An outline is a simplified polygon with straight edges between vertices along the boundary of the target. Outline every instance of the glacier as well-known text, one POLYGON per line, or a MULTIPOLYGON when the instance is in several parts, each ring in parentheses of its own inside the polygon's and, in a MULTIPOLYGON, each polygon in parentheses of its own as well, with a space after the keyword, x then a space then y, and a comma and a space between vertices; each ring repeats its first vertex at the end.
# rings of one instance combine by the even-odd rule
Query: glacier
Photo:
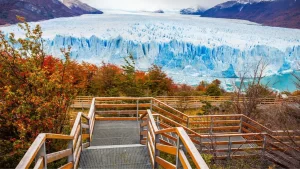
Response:
MULTIPOLYGON (((264 26, 247 21, 239 20, 210 18, 206 18, 194 16, 186 16, 175 14, 158 14, 143 12, 104 11, 104 15, 86 15, 70 18, 59 18, 46 21, 30 23, 33 26, 40 23, 44 33, 45 45, 46 52, 59 58, 62 55, 60 49, 72 46, 71 56, 80 61, 85 61, 98 64, 105 62, 112 63, 120 65, 124 64, 124 57, 131 55, 134 57, 137 69, 145 71, 153 64, 161 66, 166 73, 179 83, 187 83, 192 85, 196 85, 202 80, 210 81, 216 78, 220 79, 227 84, 226 89, 230 88, 230 84, 241 74, 245 73, 250 77, 256 64, 262 60, 268 65, 264 74, 269 77, 295 71, 299 69, 300 54, 300 30, 294 29, 280 28, 264 26)), ((5 27, 1 27, 0 30, 7 32, 13 32, 18 36, 22 36, 22 33, 16 25, 5 27)))

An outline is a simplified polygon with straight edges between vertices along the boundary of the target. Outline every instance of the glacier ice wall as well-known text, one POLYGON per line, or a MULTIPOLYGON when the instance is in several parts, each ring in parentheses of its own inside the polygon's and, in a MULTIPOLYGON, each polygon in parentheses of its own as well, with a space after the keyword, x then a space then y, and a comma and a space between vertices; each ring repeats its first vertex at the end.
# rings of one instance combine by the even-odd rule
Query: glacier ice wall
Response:
POLYGON ((266 72, 269 75, 280 73, 285 71, 297 69, 297 63, 300 59, 300 46, 294 46, 283 51, 276 48, 263 45, 255 45, 248 49, 244 50, 224 45, 213 47, 207 47, 204 45, 196 45, 191 43, 174 40, 167 42, 144 42, 142 43, 124 39, 120 36, 114 39, 109 40, 101 39, 95 36, 88 38, 78 38, 74 37, 57 35, 54 39, 46 41, 46 50, 50 53, 56 56, 61 56, 60 48, 69 46, 72 47, 71 56, 74 58, 95 63, 107 62, 121 65, 125 63, 123 58, 131 54, 135 57, 137 69, 145 70, 153 64, 160 65, 165 71, 176 73, 181 73, 182 75, 195 76, 201 77, 205 76, 210 77, 215 77, 232 78, 236 77, 245 70, 249 73, 253 70, 256 64, 262 59, 268 64, 266 72))
MULTIPOLYGON (((242 73, 246 72, 249 77, 252 73, 254 67, 261 59, 268 64, 265 75, 279 75, 299 69, 300 55, 300 30, 264 26, 247 21, 227 19, 211 18, 170 14, 152 14, 140 12, 118 12, 114 11, 106 12, 102 15, 83 15, 78 17, 66 18, 59 18, 40 22, 30 23, 31 26, 40 24, 44 33, 42 37, 46 40, 47 52, 55 56, 61 56, 60 48, 72 46, 72 57, 77 59, 95 63, 108 62, 120 65, 124 63, 122 58, 132 54, 136 60, 137 68, 141 70, 145 70, 153 64, 161 66, 176 82, 192 84, 197 84, 201 80, 206 80, 227 78, 234 79, 242 73)), ((25 34, 15 25, 10 26, 0 27, 0 30, 6 33, 13 32, 19 37, 25 34)))

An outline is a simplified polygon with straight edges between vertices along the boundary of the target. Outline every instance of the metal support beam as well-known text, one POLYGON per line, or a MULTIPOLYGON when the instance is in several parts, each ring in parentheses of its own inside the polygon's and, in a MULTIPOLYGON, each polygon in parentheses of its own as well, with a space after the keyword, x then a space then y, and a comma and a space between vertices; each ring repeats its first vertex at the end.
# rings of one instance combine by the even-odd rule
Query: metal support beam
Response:
POLYGON ((178 137, 177 141, 177 145, 176 160, 176 169, 180 169, 183 168, 182 164, 179 158, 179 150, 181 150, 183 146, 182 141, 181 142, 180 137, 178 137))
POLYGON ((36 156, 35 161, 37 162, 40 157, 43 157, 44 161, 44 165, 43 169, 47 169, 47 158, 46 147, 45 142, 44 142, 41 147, 36 156))

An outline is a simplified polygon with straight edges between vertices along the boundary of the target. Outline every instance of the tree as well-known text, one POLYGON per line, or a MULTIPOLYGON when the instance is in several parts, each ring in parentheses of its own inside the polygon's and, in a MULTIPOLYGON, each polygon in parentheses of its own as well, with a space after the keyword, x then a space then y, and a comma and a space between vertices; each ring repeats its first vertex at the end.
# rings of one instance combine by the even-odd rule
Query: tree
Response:
POLYGON ((199 85, 197 86, 196 90, 199 91, 205 92, 208 85, 209 84, 205 81, 201 81, 199 85))
POLYGON ((91 83, 91 93, 96 96, 119 96, 121 91, 119 87, 120 85, 123 72, 123 70, 119 67, 115 65, 111 64, 102 63, 102 67, 101 65, 96 71, 92 78, 91 83))
POLYGON ((10 34, 8 40, 2 32, 0 32, 0 101, 0 168, 14 168, 20 159, 38 134, 43 132, 58 133, 62 133, 69 127, 68 108, 72 100, 81 89, 83 82, 77 77, 76 70, 78 70, 78 64, 70 59, 69 50, 62 50, 64 57, 63 59, 57 59, 46 55, 43 49, 43 44, 41 27, 38 25, 32 29, 26 22, 19 25, 21 29, 25 31, 25 37, 17 39, 13 33, 10 34))
POLYGON ((221 96, 222 92, 219 86, 220 85, 213 82, 210 84, 209 84, 206 90, 206 95, 213 96, 221 96))
POLYGON ((123 78, 121 82, 121 85, 122 95, 129 96, 135 96, 133 97, 143 96, 143 84, 142 86, 138 86, 136 80, 137 80, 136 75, 135 64, 134 59, 132 55, 131 55, 126 58, 124 58, 126 64, 122 66, 123 70, 123 78))
POLYGON ((154 65, 150 68, 149 68, 147 76, 148 76, 148 79, 146 83, 147 88, 150 90, 152 96, 157 96, 164 95, 172 93, 175 87, 172 79, 168 77, 166 73, 162 71, 161 67, 154 65))
POLYGON ((253 77, 247 79, 251 80, 247 84, 246 81, 246 73, 240 74, 240 84, 236 89, 234 97, 235 102, 234 103, 234 110, 239 114, 244 114, 249 117, 253 118, 259 113, 257 109, 257 106, 260 102, 259 98, 263 97, 270 96, 271 92, 266 85, 261 84, 261 80, 262 80, 264 76, 264 72, 267 66, 267 64, 261 59, 254 67, 253 72, 251 76, 253 77))

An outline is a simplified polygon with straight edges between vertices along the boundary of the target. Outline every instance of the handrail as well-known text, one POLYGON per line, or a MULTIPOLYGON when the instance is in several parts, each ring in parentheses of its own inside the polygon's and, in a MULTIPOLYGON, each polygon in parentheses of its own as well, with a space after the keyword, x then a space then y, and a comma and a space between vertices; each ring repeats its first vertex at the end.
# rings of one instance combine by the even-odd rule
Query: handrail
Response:
POLYGON ((88 116, 87 116, 80 112, 78 113, 73 125, 70 135, 57 134, 49 133, 43 133, 39 134, 25 154, 19 163, 16 168, 19 169, 28 169, 31 165, 35 158, 36 160, 35 168, 47 168, 47 164, 65 157, 68 157, 68 163, 59 168, 77 168, 81 152, 91 141, 95 118, 95 98, 93 98, 92 102, 88 116), (67 149, 49 154, 46 153, 46 139, 68 140, 68 149, 67 149), (89 138, 87 139, 87 143, 82 143, 85 134, 81 131, 83 127, 87 127, 88 129, 89 138), (82 118, 87 120, 87 124, 83 124, 82 118))
MULTIPOLYGON (((147 109, 147 126, 146 143, 150 156, 151 161, 153 168, 157 168, 159 164, 163 168, 190 168, 190 164, 183 150, 187 150, 197 168, 209 169, 207 165, 201 156, 184 129, 181 127, 177 127, 165 129, 158 129, 155 121, 151 111, 147 109), (177 142, 177 147, 175 147, 161 143, 160 142, 159 135, 166 133, 171 133, 169 132, 176 133, 178 137, 177 142), (159 153, 160 151, 171 154, 176 155, 176 165, 173 164, 159 157, 159 153)), ((141 135, 145 131, 142 125, 141 135)), ((143 120, 145 116, 144 116, 139 119, 143 120)), ((161 115, 157 117, 163 117, 161 115)), ((141 140, 145 137, 141 137, 141 140)))
POLYGON ((181 112, 176 109, 174 109, 174 108, 159 100, 155 98, 151 99, 159 103, 164 105, 164 106, 169 108, 170 109, 181 115, 185 117, 187 117, 189 116, 181 112))

